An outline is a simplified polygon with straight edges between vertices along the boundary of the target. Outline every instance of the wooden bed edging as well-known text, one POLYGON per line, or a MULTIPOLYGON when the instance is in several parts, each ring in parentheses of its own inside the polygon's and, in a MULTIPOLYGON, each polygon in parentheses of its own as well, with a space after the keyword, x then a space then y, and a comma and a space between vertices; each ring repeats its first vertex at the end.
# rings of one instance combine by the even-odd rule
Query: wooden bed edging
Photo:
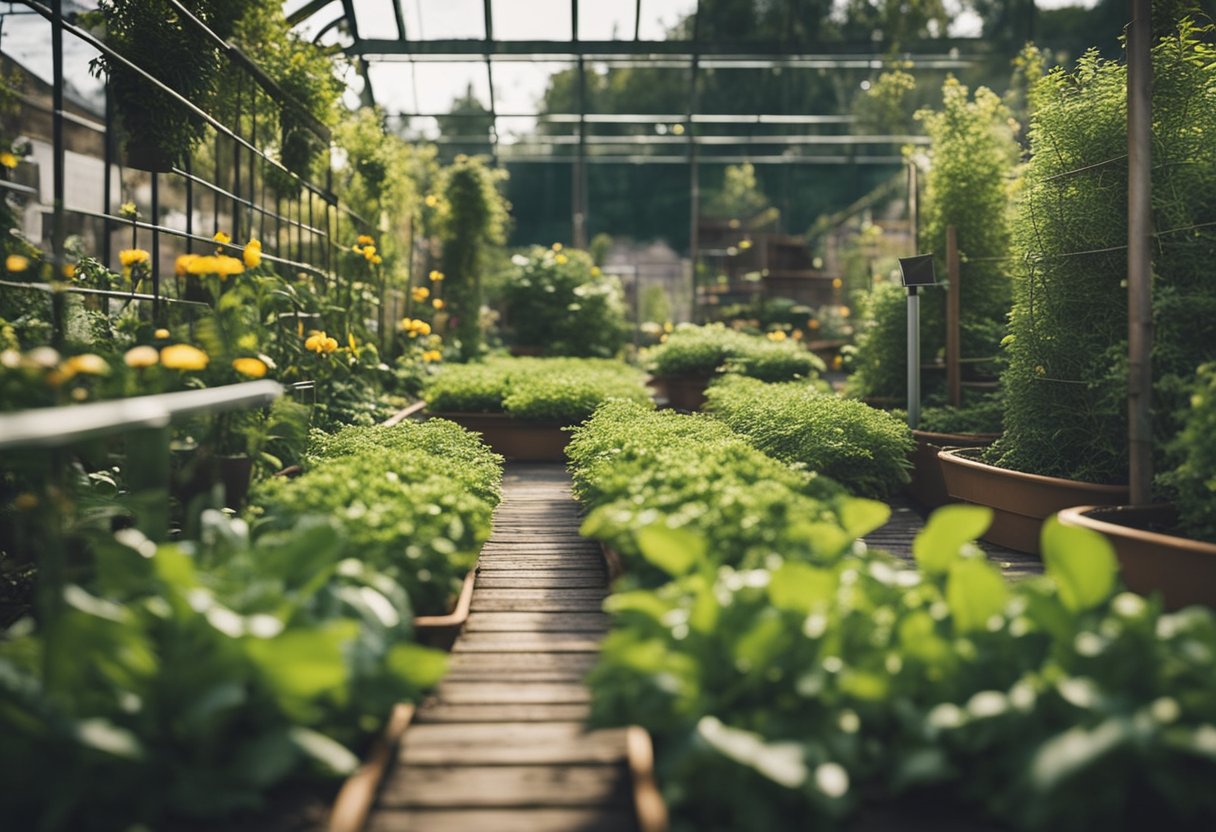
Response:
POLYGON ((414 618, 413 623, 416 640, 423 645, 445 650, 450 650, 454 642, 461 632, 469 617, 477 570, 473 568, 467 573, 453 611, 444 615, 418 616, 414 618))
POLYGON ((631 777, 633 800, 640 832, 668 832, 669 826, 667 808, 658 789, 654 769, 654 752, 650 735, 644 728, 632 724, 626 730, 627 755, 631 777))
POLYGON ((415 706, 411 703, 398 703, 394 708, 385 729, 374 742, 366 760, 345 782, 335 800, 327 832, 360 832, 365 825, 380 784, 392 760, 392 756, 415 713, 415 706))

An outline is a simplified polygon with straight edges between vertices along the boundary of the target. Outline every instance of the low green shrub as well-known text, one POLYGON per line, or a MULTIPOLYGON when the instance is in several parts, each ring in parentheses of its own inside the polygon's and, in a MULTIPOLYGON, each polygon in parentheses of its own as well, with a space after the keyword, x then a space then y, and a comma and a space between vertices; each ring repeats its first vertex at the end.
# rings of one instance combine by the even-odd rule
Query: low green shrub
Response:
POLYGON ((959 434, 997 434, 1001 432, 1004 407, 1000 394, 989 394, 971 401, 965 401, 962 407, 930 407, 922 410, 918 429, 931 432, 959 434))
POLYGON ((624 345, 628 333, 620 284, 617 278, 603 274, 586 251, 564 248, 559 245, 549 248, 535 247, 513 258, 514 268, 503 287, 516 344, 543 348, 548 355, 614 357, 624 345))
POLYGON ((835 480, 859 496, 883 497, 908 481, 908 454, 915 448, 909 429, 896 416, 858 402, 824 394, 800 383, 768 384, 752 379, 726 376, 708 388, 706 410, 768 454, 787 463, 799 464, 835 480))
MULTIPOLYGON (((592 723, 598 726, 642 725, 656 738, 659 778, 677 829, 755 830, 833 828, 873 808, 955 828, 971 823, 1028 830, 1205 828, 1216 815, 1216 795, 1206 786, 1216 774, 1211 686, 1216 670, 1216 618, 1200 607, 1163 615, 1158 603, 1119 590, 1113 551, 1099 534, 1052 523, 1043 530, 1046 576, 1009 585, 969 541, 984 530, 991 516, 987 509, 953 506, 935 514, 914 544, 919 569, 862 548, 844 548, 836 559, 810 564, 773 553, 761 567, 743 570, 719 565, 705 555, 720 529, 681 537, 638 532, 641 558, 673 579, 658 589, 614 593, 605 604, 615 622, 589 680, 593 690, 592 723)), ((672 519, 656 508, 648 518, 660 530, 672 519)))
POLYGON ((651 401, 641 372, 621 362, 603 359, 553 358, 493 358, 483 364, 449 365, 429 381, 423 394, 430 411, 441 413, 473 412, 488 413, 505 413, 523 419, 560 421, 566 424, 576 424, 588 418, 598 405, 607 400, 619 398, 644 403, 651 401))
POLYGON ((1183 428, 1168 449, 1170 457, 1175 463, 1175 468, 1158 476, 1159 481, 1171 494, 1178 508, 1180 524, 1183 531, 1197 539, 1216 542, 1216 364, 1208 364, 1200 367, 1192 392, 1189 409, 1180 417, 1183 428))
POLYGON ((446 672, 446 655, 411 643, 412 608, 404 589, 385 573, 349 558, 337 528, 323 519, 308 519, 250 542, 244 523, 209 511, 203 515, 203 543, 155 545, 132 528, 95 540, 96 576, 88 585, 67 585, 53 626, 37 626, 29 619, 14 625, 0 642, 0 765, 5 777, 3 808, 8 829, 135 829, 228 828, 223 818, 264 808, 270 791, 293 782, 342 777, 359 763, 355 753, 397 701, 416 700, 446 672))
POLYGON ((497 502, 502 460, 484 447, 476 436, 447 424, 404 424, 394 427, 348 428, 330 439, 314 442, 316 465, 297 479, 278 478, 260 483, 249 497, 262 529, 276 529, 310 515, 332 517, 342 529, 350 555, 386 572, 405 587, 418 614, 443 613, 489 535, 492 510, 497 502))
POLYGON ((767 381, 787 381, 799 378, 813 378, 826 369, 822 360, 794 340, 772 341, 765 337, 745 334, 716 323, 703 326, 681 325, 668 335, 665 342, 649 349, 646 354, 649 369, 657 376, 709 376, 722 369, 726 372, 752 376, 767 381))

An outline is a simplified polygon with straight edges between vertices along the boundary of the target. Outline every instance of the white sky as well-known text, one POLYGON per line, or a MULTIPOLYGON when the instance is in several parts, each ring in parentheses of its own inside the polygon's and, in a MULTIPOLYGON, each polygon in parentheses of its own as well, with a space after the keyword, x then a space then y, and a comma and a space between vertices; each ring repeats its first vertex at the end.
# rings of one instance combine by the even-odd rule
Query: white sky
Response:
MULTIPOLYGON (((488 82, 484 63, 398 63, 374 65, 370 76, 378 98, 388 112, 443 112, 471 83, 480 100, 488 105, 488 82)), ((493 0, 493 33, 497 40, 568 40, 572 34, 570 0, 493 0)), ((410 38, 484 38, 483 0, 401 0, 407 33, 410 38)), ((24 7, 0 1, 0 50, 48 81, 51 75, 50 24, 24 7)), ((568 64, 511 62, 494 64, 495 104, 500 112, 532 111, 545 88, 548 76, 568 64)), ((584 40, 632 39, 634 30, 635 0, 579 0, 579 35, 584 40)), ((695 8, 695 0, 643 0, 639 34, 642 39, 661 39, 666 30, 695 8)), ((391 0, 353 0, 362 38, 397 38, 397 29, 391 0)), ((88 75, 87 64, 96 52, 70 36, 65 39, 66 77, 84 97, 100 100, 100 83, 88 75)), ((334 0, 300 29, 311 36, 342 12, 340 0, 334 0)), ((957 17, 950 34, 965 36, 978 34, 978 19, 969 14, 957 17)), ((1080 4, 1090 8, 1097 0, 1035 0, 1041 9, 1080 4)), ((66 0, 65 7, 88 8, 96 6, 96 0, 66 0)), ((308 0, 286 0, 284 7, 289 14, 308 0)), ((514 126, 525 130, 529 125, 522 121, 514 126)))

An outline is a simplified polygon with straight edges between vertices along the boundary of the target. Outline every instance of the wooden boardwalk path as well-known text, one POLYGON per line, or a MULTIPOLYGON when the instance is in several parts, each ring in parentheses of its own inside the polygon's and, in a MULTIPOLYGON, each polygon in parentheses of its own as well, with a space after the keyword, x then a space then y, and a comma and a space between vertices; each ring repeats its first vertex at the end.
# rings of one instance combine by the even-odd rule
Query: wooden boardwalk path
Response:
POLYGON ((482 551, 469 621, 453 649, 450 672, 432 696, 421 705, 403 741, 366 827, 371 832, 616 832, 635 829, 623 730, 587 732, 583 725, 589 709, 589 692, 581 680, 591 667, 609 622, 600 608, 608 587, 599 545, 578 537, 579 511, 570 494, 568 476, 560 465, 509 465, 504 482, 504 499, 495 513, 492 537, 482 551))

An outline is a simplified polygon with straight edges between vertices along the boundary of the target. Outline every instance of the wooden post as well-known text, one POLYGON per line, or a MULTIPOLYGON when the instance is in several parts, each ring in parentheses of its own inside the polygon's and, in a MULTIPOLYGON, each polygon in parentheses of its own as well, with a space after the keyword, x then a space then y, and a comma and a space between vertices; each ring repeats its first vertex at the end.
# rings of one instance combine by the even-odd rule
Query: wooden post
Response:
POLYGON ((1129 376, 1128 403, 1130 499, 1135 506, 1151 503, 1153 475, 1151 408, 1151 369, 1152 325, 1151 292, 1151 74, 1150 48, 1151 34, 1151 0, 1130 0, 1132 17, 1127 44, 1128 66, 1128 272, 1129 376))
POLYGON ((947 230, 947 275, 948 279, 946 321, 946 367, 949 403, 953 406, 960 406, 962 402, 961 373, 961 307, 960 262, 955 225, 948 225, 947 230))

